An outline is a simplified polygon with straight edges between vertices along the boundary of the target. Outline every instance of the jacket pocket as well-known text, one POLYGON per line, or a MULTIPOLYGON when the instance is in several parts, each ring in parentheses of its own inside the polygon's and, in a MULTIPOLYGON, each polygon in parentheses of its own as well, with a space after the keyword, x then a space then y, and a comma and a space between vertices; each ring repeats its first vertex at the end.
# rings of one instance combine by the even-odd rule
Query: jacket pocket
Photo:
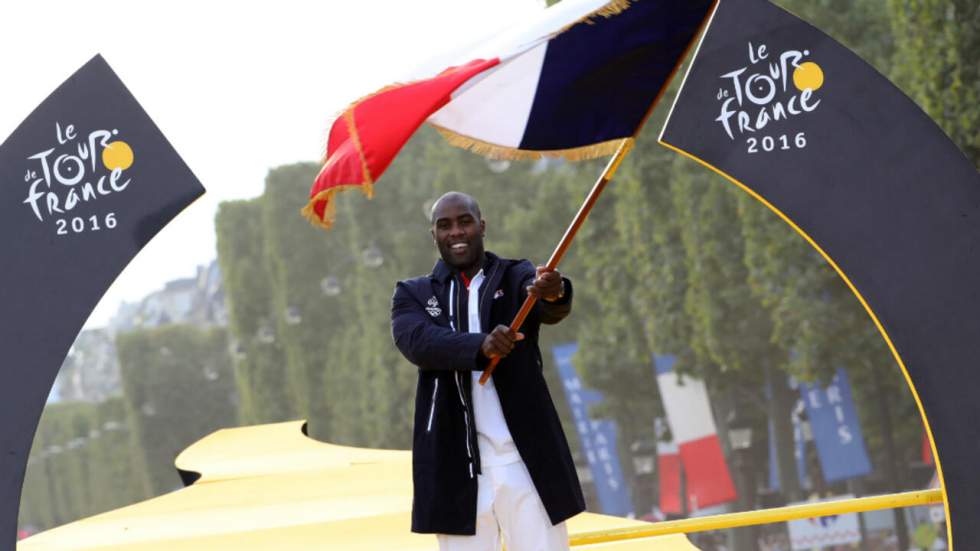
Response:
POLYGON ((431 401, 430 410, 426 428, 426 432, 431 432, 435 411, 438 389, 439 383, 439 379, 435 377, 434 382, 434 386, 432 394, 431 401))

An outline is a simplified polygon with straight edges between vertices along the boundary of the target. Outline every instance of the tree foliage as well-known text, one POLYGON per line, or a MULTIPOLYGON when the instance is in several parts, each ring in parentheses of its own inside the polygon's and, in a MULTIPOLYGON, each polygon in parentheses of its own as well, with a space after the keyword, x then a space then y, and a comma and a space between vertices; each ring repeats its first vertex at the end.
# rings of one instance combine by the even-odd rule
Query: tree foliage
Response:
POLYGON ((921 106, 932 119, 936 121, 976 166, 980 167, 980 66, 976 55, 980 48, 980 4, 972 0, 888 0, 887 7, 895 44, 893 80, 921 106))
POLYGON ((122 398, 112 398, 99 404, 81 403, 56 403, 45 408, 34 442, 23 487, 19 520, 22 527, 48 528, 90 515, 119 507, 149 497, 142 479, 146 471, 142 453, 134 453, 128 431, 127 408, 122 398))
POLYGON ((237 424, 236 393, 233 373, 227 351, 227 340, 224 330, 202 330, 191 326, 172 325, 124 333, 116 338, 126 405, 130 423, 131 453, 142 455, 146 468, 142 482, 148 495, 157 495, 182 486, 172 461, 180 452, 194 442, 215 430, 237 424))

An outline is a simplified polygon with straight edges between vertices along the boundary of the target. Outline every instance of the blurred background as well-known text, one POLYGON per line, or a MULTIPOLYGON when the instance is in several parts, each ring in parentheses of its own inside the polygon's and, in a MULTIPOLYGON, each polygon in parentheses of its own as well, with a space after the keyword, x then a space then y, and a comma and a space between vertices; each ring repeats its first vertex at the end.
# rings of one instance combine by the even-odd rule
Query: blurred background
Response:
MULTIPOLYGON (((677 88, 677 79, 571 248, 560 270, 575 282, 576 302, 571 318, 542 332, 545 371, 576 459, 591 511, 656 520, 765 508, 805 501, 895 492, 935 486, 935 469, 921 419, 905 378, 867 313, 826 261, 774 213, 720 177, 655 143, 677 88), (687 453, 692 442, 675 439, 670 427, 691 423, 721 451, 716 456, 687 453)), ((313 438, 347 445, 409 449, 416 371, 390 343, 389 308, 394 281, 429 272, 437 256, 429 234, 428 209, 439 194, 456 189, 478 197, 487 225, 487 248, 501 255, 545 262, 604 163, 491 161, 450 147, 426 127, 406 147, 368 201, 356 192, 339 197, 337 224, 329 233, 313 228, 299 214, 319 165, 309 161, 270 168, 260 197, 221 203, 215 217, 216 259, 136 302, 124 303, 105 327, 84 329, 63 364, 35 437, 21 503, 20 528, 25 535, 181 488, 172 460, 188 445, 218 428, 306 418, 313 438)), ((980 166, 980 82, 976 60, 980 47, 980 7, 972 0, 778 0, 787 8, 851 47, 909 94, 950 136, 975 164, 980 166)), ((838 516, 691 536, 701 550, 907 550, 945 549, 942 506, 838 516)))

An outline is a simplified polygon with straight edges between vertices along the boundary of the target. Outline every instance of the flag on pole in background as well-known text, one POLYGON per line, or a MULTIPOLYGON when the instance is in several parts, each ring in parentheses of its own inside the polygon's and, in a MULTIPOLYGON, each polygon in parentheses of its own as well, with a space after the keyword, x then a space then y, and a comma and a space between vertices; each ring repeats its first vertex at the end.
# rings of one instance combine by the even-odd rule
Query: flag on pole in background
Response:
POLYGON ((976 168, 925 113, 877 71, 852 52, 802 20, 765 0, 719 0, 663 131, 661 142, 720 173, 773 209, 810 241, 840 273, 873 317, 911 383, 932 434, 950 515, 949 526, 956 549, 971 549, 980 538, 980 472, 976 463, 980 436, 980 402, 976 398, 980 374, 975 366, 980 353, 980 181, 976 168))
POLYGON ((0 386, 0 454, 3 458, 0 475, 0 548, 14 549, 21 487, 36 427, 56 375, 74 339, 105 291, 140 249, 179 212, 205 191, 195 176, 101 56, 96 56, 70 77, 30 114, 0 147, 0 230, 5 237, 0 242, 0 360, 6 382, 0 386))
POLYGON ((737 495, 735 487, 725 460, 716 428, 704 382, 693 377, 678 375, 674 370, 675 356, 654 356, 658 386, 673 439, 677 443, 685 477, 689 511, 693 511, 736 500, 737 495))
POLYGON ((711 7, 711 0, 611 0, 565 0, 541 12, 537 17, 461 56, 458 64, 435 75, 423 75, 407 84, 393 84, 352 104, 332 124, 323 166, 312 187, 309 202, 302 212, 312 223, 329 228, 334 217, 333 197, 342 189, 359 188, 370 197, 372 187, 418 127, 427 120, 452 143, 496 158, 537 158, 544 154, 572 159, 593 158, 614 152, 619 140, 633 136, 656 98, 661 94, 711 7))

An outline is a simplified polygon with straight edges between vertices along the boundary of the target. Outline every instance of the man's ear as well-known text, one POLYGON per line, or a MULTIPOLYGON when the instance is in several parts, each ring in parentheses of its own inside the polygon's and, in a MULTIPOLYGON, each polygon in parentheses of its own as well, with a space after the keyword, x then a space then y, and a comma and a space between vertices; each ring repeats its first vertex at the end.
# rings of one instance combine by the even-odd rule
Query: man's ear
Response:
POLYGON ((485 220, 481 219, 480 222, 481 233, 481 237, 485 237, 485 231, 486 233, 485 226, 486 228, 485 220))
POLYGON ((434 228, 430 228, 430 232, 434 244, 437 244, 434 228))

